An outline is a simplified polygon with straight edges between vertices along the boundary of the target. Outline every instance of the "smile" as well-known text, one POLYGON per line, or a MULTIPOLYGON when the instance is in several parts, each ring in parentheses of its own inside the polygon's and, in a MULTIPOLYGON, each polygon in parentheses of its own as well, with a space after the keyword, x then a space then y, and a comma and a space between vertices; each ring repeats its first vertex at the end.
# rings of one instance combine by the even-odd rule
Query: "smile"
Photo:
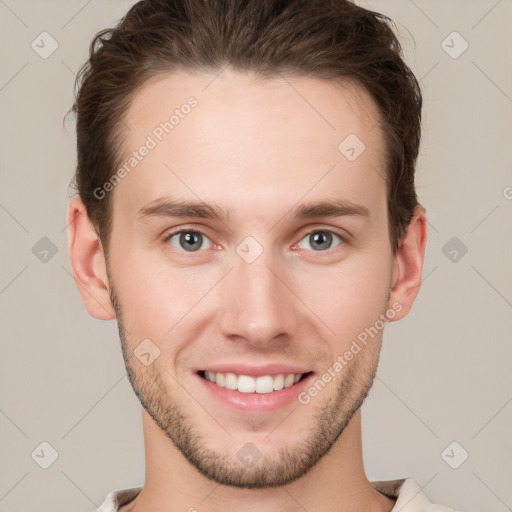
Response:
POLYGON ((241 374, 205 371, 198 372, 200 376, 218 386, 242 393, 251 393, 266 394, 288 388, 296 384, 313 372, 303 373, 295 373, 272 375, 264 375, 255 377, 241 374))

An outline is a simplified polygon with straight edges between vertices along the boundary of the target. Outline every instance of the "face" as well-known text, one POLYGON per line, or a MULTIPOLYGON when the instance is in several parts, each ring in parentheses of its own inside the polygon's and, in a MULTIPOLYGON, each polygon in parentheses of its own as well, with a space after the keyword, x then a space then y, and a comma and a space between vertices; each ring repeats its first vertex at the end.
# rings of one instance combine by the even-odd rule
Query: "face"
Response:
POLYGON ((219 75, 174 73, 148 83, 136 95, 125 118, 124 145, 127 170, 112 191, 113 223, 108 272, 129 379, 141 403, 165 435, 201 473, 221 484, 252 488, 280 485, 293 481, 311 469, 332 447, 368 393, 376 371, 385 316, 396 307, 389 303, 393 257, 387 226, 384 146, 375 106, 368 95, 356 87, 302 77, 263 81, 228 70, 219 75))

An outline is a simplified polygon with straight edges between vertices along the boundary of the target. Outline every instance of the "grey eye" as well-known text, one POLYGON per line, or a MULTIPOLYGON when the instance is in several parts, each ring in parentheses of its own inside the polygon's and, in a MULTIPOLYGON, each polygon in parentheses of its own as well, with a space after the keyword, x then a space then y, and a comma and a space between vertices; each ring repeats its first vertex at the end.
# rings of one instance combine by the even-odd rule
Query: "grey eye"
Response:
POLYGON ((209 239, 201 233, 193 231, 180 231, 169 236, 168 241, 176 248, 184 250, 188 252, 193 252, 209 247, 207 242, 209 239))
POLYGON ((315 231, 310 233, 303 238, 299 244, 302 248, 311 249, 317 251, 323 251, 331 248, 333 241, 334 237, 338 239, 341 244, 342 239, 336 234, 329 231, 315 231), (301 245, 304 240, 306 240, 309 247, 302 247, 301 245))

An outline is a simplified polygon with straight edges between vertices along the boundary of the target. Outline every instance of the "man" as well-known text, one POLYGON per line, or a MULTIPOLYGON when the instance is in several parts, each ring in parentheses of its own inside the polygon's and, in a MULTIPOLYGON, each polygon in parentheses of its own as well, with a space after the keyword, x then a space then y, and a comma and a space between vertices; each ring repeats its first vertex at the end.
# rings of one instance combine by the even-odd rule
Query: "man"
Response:
POLYGON ((431 503, 413 478, 369 483, 362 462, 361 409, 376 374, 385 321, 398 321, 409 313, 420 286, 427 233, 425 210, 418 203, 414 187, 414 168, 420 140, 421 94, 416 79, 404 62, 387 18, 343 0, 147 0, 136 3, 115 29, 101 32, 93 42, 89 61, 81 70, 76 104, 78 149, 76 183, 79 195, 69 204, 69 254, 76 281, 88 312, 97 319, 117 319, 128 377, 141 403, 146 455, 146 475, 144 487, 111 492, 99 509, 106 511, 139 512, 210 511, 449 511, 431 503))

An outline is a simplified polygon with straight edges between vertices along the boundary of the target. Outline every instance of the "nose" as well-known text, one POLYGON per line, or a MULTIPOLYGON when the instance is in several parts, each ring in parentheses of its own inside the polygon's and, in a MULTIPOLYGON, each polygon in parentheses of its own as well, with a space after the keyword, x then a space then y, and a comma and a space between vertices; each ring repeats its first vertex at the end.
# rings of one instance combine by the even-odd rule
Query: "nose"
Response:
POLYGON ((256 347, 263 348, 267 346, 275 348, 276 343, 294 337, 299 311, 297 311, 299 301, 295 297, 290 285, 290 275, 286 271, 283 264, 279 265, 276 258, 272 258, 271 251, 264 251, 255 262, 249 263, 234 254, 234 266, 222 288, 220 328, 224 335, 232 339, 240 338, 256 347))

